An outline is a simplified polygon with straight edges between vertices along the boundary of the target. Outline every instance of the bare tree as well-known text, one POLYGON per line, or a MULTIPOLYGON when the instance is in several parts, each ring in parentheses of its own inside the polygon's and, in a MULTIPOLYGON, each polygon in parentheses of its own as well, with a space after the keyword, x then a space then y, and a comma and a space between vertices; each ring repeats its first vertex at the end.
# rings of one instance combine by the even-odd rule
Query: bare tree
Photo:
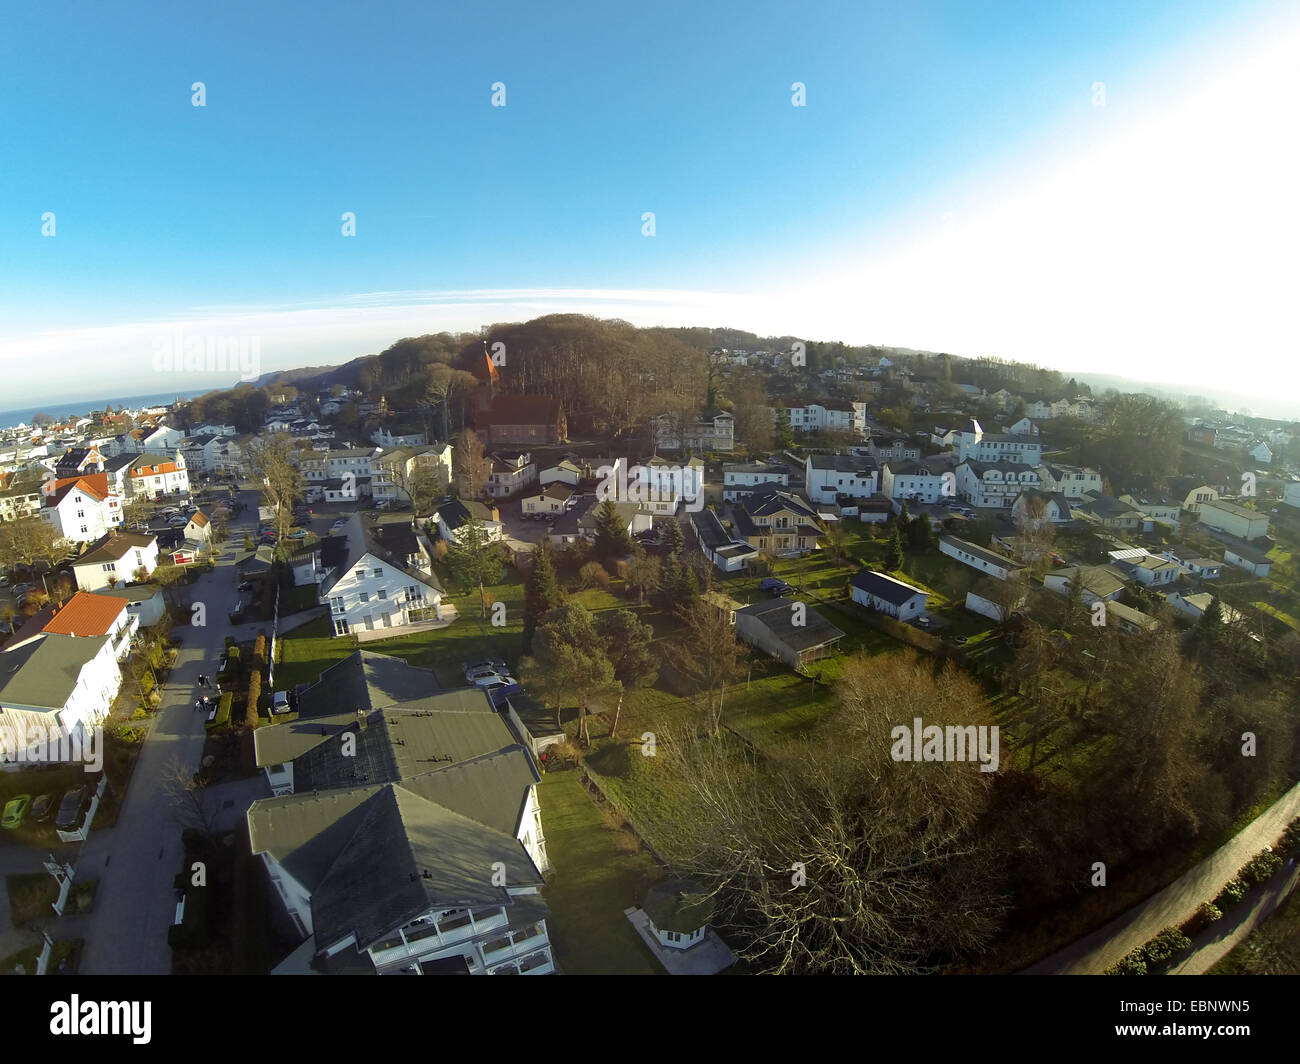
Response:
POLYGON ((283 542, 292 526, 294 504, 302 497, 303 477, 295 458, 297 454, 290 437, 284 433, 251 441, 245 451, 250 471, 262 486, 262 493, 268 505, 276 508, 275 523, 279 541, 283 542))
POLYGON ((686 626, 686 631, 679 640, 665 646, 665 654, 694 690, 696 705, 703 710, 708 735, 716 734, 721 725, 725 688, 727 684, 739 678, 743 670, 742 662, 748 655, 748 650, 738 639, 727 612, 700 599, 678 611, 686 626))
POLYGON ((211 799, 205 787, 199 780, 197 775, 173 756, 164 765, 160 785, 176 822, 182 829, 198 830, 205 838, 211 838, 216 834, 217 803, 211 799))
POLYGON ((458 491, 463 498, 476 499, 483 493, 490 473, 491 462, 486 453, 485 445, 474 431, 467 429, 462 435, 453 455, 454 470, 458 491))

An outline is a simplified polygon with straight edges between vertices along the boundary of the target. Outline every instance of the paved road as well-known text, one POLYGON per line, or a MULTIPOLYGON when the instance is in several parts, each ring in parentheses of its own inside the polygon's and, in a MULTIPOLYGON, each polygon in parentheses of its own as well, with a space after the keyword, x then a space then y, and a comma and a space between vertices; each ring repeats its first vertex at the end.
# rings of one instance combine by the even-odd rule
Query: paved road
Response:
POLYGON ((1224 846, 1167 887, 1091 934, 1026 969, 1023 974, 1099 974, 1134 949, 1148 941, 1166 927, 1179 925, 1192 916, 1201 902, 1212 899, 1252 856, 1275 842, 1290 821, 1300 815, 1300 784, 1297 784, 1224 846))
MULTIPOLYGON (((181 833, 162 786, 169 765, 176 759, 191 773, 198 768, 204 743, 204 717, 193 708, 199 672, 215 673, 228 629, 226 614, 238 599, 230 546, 212 573, 202 575, 189 589, 191 602, 204 602, 209 623, 203 627, 177 627, 184 637, 165 689, 163 701, 142 749, 115 827, 91 834, 76 865, 78 877, 97 876, 100 880, 94 912, 86 927, 81 971, 88 974, 170 974, 171 958, 166 935, 175 913, 172 881, 182 862, 181 833)), ((256 524, 256 507, 250 515, 256 524)))

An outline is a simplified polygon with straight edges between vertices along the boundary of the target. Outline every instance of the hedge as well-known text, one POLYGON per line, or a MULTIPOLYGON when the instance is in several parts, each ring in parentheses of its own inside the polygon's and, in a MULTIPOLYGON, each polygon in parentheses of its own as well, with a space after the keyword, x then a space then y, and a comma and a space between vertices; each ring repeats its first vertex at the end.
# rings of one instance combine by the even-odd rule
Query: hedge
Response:
POLYGON ((1191 940, 1176 927, 1167 927, 1145 945, 1142 950, 1149 967, 1162 965, 1175 955, 1191 946, 1191 940))
POLYGON ((1104 974, 1109 975, 1148 975, 1146 961, 1143 955, 1143 947, 1139 947, 1114 964, 1105 969, 1104 974))
POLYGON ((214 728, 224 726, 230 723, 230 719, 233 697, 233 693, 227 692, 220 696, 217 713, 214 719, 206 724, 207 728, 214 728))
POLYGON ((1239 879, 1252 886, 1264 883, 1273 876, 1282 865, 1282 859, 1270 850, 1266 849, 1261 851, 1253 857, 1243 866, 1239 873, 1239 879))

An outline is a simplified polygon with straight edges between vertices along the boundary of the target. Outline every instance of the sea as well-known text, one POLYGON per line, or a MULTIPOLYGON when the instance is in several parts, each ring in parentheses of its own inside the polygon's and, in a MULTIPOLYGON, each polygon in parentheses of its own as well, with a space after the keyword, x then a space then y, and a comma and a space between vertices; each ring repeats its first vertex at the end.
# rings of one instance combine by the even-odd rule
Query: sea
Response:
POLYGON ((213 390, 209 388, 202 391, 161 393, 123 397, 104 397, 81 400, 65 401, 61 399, 46 404, 16 409, 0 410, 0 427, 15 427, 20 424, 31 426, 36 415, 40 413, 47 414, 61 422, 71 416, 87 416, 91 410, 101 410, 108 406, 115 408, 120 405, 128 409, 169 404, 179 399, 187 400, 213 390))

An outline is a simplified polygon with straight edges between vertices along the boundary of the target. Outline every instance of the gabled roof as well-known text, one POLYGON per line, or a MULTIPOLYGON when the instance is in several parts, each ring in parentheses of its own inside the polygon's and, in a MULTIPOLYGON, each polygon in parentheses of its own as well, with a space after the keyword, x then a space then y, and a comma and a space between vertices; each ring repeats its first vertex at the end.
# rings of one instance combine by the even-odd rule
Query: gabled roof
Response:
POLYGON ((872 570, 864 570, 850 577, 851 585, 893 605, 900 606, 909 601, 917 595, 926 596, 925 591, 882 573, 872 570))
POLYGON ((52 618, 44 627, 44 631, 82 637, 108 635, 126 609, 126 602, 118 598, 107 598, 79 590, 60 607, 57 607, 52 618))
POLYGON ((200 510, 191 515, 190 520, 192 523, 201 528, 206 526, 210 523, 208 517, 200 510))
POLYGON ((375 528, 364 522, 360 513, 354 513, 349 519, 342 536, 347 542, 346 554, 332 574, 321 585, 321 595, 325 595, 368 554, 417 581, 440 592, 444 589, 436 576, 412 567, 406 560, 406 556, 398 557, 390 546, 385 543, 382 533, 377 533, 375 528))
POLYGON ((156 543, 156 537, 147 534, 132 532, 113 532, 107 534, 95 543, 91 549, 73 562, 74 569, 86 565, 96 565, 119 560, 127 555, 132 550, 138 548, 146 548, 156 543))
POLYGON ((77 685, 82 668, 96 657, 108 640, 108 636, 78 638, 70 635, 46 633, 35 639, 0 654, 0 705, 31 707, 54 710, 63 710, 77 685))
POLYGON ((106 473, 81 474, 76 477, 56 479, 48 483, 52 485, 45 497, 45 506, 56 507, 70 494, 75 491, 83 493, 101 502, 105 500, 112 494, 106 473))
POLYGON ((551 427, 558 423, 563 414, 563 408, 559 399, 543 396, 528 395, 498 396, 494 398, 489 409, 476 415, 476 423, 481 426, 498 425, 540 425, 551 427))
POLYGON ((713 510, 706 509, 692 513, 690 518, 702 546, 712 551, 732 544, 732 538, 726 531, 718 516, 713 510))

